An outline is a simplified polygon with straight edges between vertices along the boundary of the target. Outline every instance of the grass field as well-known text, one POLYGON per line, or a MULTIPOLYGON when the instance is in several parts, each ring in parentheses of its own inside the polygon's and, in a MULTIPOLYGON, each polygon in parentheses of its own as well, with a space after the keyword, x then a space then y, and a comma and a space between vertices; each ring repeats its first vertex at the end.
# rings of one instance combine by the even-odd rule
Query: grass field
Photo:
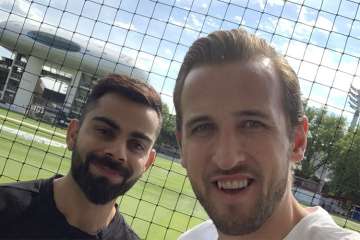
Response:
MULTIPOLYGON (((124 196, 118 199, 120 210, 128 222, 142 239, 158 240, 165 239, 173 240, 177 238, 179 234, 208 218, 206 214, 195 198, 188 180, 185 175, 185 171, 179 163, 168 160, 158 156, 153 166, 146 172, 138 183, 124 196)), ((70 164, 70 152, 62 147, 51 146, 32 139, 26 139, 17 134, 4 131, 1 126, 18 130, 35 136, 44 137, 60 143, 65 143, 65 130, 57 128, 26 118, 19 114, 0 109, 0 183, 18 180, 30 180, 38 178, 46 178, 52 176, 56 173, 67 174, 70 164)), ((360 231, 360 224, 334 215, 335 221, 341 226, 360 231)))
MULTIPOLYGON (((134 229, 142 239, 167 239, 171 240, 177 238, 179 234, 191 227, 203 221, 207 216, 195 198, 185 174, 184 170, 179 163, 167 160, 158 156, 153 166, 146 172, 138 183, 124 196, 120 198, 118 202, 121 213, 124 215, 127 221, 134 229)), ((52 127, 44 123, 40 123, 28 118, 24 118, 19 114, 10 112, 0 109, 0 183, 9 182, 17 180, 30 180, 40 178, 46 178, 54 175, 55 173, 66 174, 70 166, 70 152, 64 148, 51 146, 47 144, 40 143, 34 140, 25 139, 18 134, 10 133, 3 130, 1 126, 18 130, 35 136, 48 138, 54 141, 65 143, 64 135, 65 131, 62 129, 52 127)))

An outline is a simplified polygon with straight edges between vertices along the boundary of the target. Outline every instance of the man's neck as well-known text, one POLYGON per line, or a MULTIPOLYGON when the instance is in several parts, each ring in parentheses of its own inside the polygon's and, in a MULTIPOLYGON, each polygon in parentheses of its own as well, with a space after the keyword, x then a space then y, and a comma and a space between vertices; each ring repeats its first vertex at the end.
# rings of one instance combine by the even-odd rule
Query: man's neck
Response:
POLYGON ((64 177, 54 180, 54 198, 56 206, 60 212, 64 215, 68 223, 73 226, 89 234, 94 235, 102 229, 107 227, 113 218, 116 212, 115 206, 115 200, 103 205, 97 205, 92 203, 88 200, 70 174, 69 174, 64 177))
POLYGON ((309 213, 305 208, 300 205, 289 190, 284 196, 282 200, 276 208, 273 213, 270 217, 257 231, 247 235, 237 236, 233 236, 225 235, 219 232, 219 240, 257 240, 261 239, 274 240, 281 240, 287 236, 297 223, 309 213))

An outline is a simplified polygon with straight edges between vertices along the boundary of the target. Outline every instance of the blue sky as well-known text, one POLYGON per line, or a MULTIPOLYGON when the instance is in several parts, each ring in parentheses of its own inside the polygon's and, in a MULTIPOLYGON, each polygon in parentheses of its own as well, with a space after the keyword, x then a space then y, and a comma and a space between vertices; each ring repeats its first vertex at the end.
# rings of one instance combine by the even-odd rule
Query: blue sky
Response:
MULTIPOLYGON (((181 62, 188 48, 195 39, 218 29, 244 28, 264 38, 286 57, 300 78, 303 96, 310 99, 310 104, 317 106, 328 105, 328 109, 337 114, 342 114, 351 119, 353 111, 348 107, 347 96, 351 83, 360 88, 360 16, 359 1, 343 0, 294 0, 285 2, 281 0, 220 0, 160 0, 156 1, 144 0, 94 0, 90 1, 80 0, 0 0, 0 21, 17 19, 22 21, 48 25, 58 28, 58 33, 67 32, 75 39, 79 39, 118 56, 124 54, 133 58, 136 66, 149 72, 149 81, 162 95, 164 101, 172 108, 172 91, 181 62)), ((6 50, 0 48, 0 55, 10 55, 6 50)))

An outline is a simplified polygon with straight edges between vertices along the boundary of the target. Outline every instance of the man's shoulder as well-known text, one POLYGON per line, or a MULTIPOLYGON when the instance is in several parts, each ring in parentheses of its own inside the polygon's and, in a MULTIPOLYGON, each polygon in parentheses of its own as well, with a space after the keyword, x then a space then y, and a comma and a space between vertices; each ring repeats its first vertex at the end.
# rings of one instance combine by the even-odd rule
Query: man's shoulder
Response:
POLYGON ((34 180, 30 181, 14 182, 12 183, 0 184, 0 201, 11 200, 17 201, 15 200, 20 199, 21 199, 27 196, 30 196, 34 194, 38 194, 40 192, 40 188, 42 184, 46 180, 34 180))
POLYGON ((0 214, 4 215, 13 214, 19 213, 28 207, 31 203, 33 197, 39 195, 41 188, 42 184, 50 180, 34 180, 30 181, 16 182, 4 184, 0 184, 0 214))
POLYGON ((285 239, 286 240, 308 239, 310 240, 314 239, 319 240, 360 240, 360 234, 356 232, 343 228, 337 225, 329 214, 325 210, 320 207, 316 207, 314 211, 299 222, 295 227, 289 234, 285 239))
POLYGON ((41 180, 37 179, 37 180, 26 181, 22 181, 16 182, 6 183, 0 184, 0 191, 9 193, 12 192, 38 192, 40 187, 41 182, 45 180, 41 180))
POLYGON ((288 240, 306 239, 311 240, 360 240, 360 234, 356 232, 336 226, 328 226, 330 225, 325 226, 317 225, 319 226, 314 225, 306 229, 303 229, 303 231, 293 235, 292 237, 285 239, 288 240))
POLYGON ((138 240, 140 239, 137 234, 136 234, 126 222, 124 218, 120 213, 118 210, 118 206, 116 205, 117 210, 114 218, 110 225, 105 234, 104 239, 121 239, 134 240, 138 240))
POLYGON ((195 239, 200 240, 215 240, 218 238, 218 234, 215 226, 211 220, 208 220, 198 225, 184 233, 177 239, 180 240, 191 240, 195 239))

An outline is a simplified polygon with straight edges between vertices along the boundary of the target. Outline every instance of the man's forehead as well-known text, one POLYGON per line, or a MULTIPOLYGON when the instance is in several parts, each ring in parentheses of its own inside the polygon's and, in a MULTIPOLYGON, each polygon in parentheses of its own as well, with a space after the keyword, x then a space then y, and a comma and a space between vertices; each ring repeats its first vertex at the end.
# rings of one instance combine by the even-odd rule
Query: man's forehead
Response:
POLYGON ((223 113, 226 112, 230 114, 236 112, 251 111, 267 113, 265 110, 273 103, 277 105, 281 102, 281 91, 278 76, 269 58, 260 58, 247 62, 233 62, 220 65, 207 65, 198 67, 188 74, 184 86, 181 102, 182 113, 184 118, 189 118, 188 114, 211 114, 217 112, 223 113))
MULTIPOLYGON (((186 77, 184 81, 184 89, 190 83, 197 80, 199 75, 205 73, 214 68, 230 67, 236 68, 241 70, 246 68, 252 70, 255 72, 267 72, 277 74, 276 68, 274 63, 272 59, 268 57, 264 56, 255 56, 251 58, 246 60, 239 60, 227 61, 223 63, 209 63, 197 65, 190 70, 186 77)), ((223 77, 226 79, 226 76, 223 77)))
POLYGON ((185 97, 196 97, 200 95, 210 88, 218 91, 226 89, 230 86, 241 88, 251 84, 268 89, 281 90, 277 87, 280 85, 280 80, 274 65, 270 59, 262 57, 263 58, 255 58, 245 62, 241 61, 237 61, 220 64, 211 64, 199 66, 196 67, 191 70, 185 79, 181 99, 183 103, 185 99, 184 95, 188 95, 185 97))
POLYGON ((153 130, 156 131, 160 122, 157 112, 153 109, 143 104, 137 103, 127 99, 118 94, 112 94, 108 93, 110 94, 105 95, 98 99, 97 103, 87 112, 84 118, 84 122, 91 123, 99 123, 106 124, 114 128, 125 129, 133 130, 139 132, 146 132, 147 135, 152 134, 153 130))

